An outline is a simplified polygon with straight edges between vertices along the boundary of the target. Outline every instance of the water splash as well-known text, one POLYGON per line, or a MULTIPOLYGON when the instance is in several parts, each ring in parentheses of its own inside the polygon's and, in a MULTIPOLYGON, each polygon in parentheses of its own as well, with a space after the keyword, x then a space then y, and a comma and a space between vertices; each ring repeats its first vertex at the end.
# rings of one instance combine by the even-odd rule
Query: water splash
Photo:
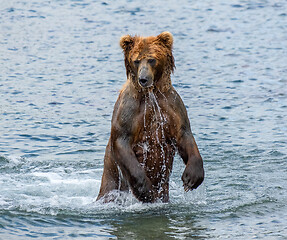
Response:
MULTIPOLYGON (((148 138, 146 133, 145 135, 145 142, 144 142, 139 146, 142 148, 143 154, 143 167, 146 164, 147 156, 149 149, 148 138)), ((147 105, 147 98, 145 95, 144 111, 144 131, 146 131, 146 121, 147 105)))

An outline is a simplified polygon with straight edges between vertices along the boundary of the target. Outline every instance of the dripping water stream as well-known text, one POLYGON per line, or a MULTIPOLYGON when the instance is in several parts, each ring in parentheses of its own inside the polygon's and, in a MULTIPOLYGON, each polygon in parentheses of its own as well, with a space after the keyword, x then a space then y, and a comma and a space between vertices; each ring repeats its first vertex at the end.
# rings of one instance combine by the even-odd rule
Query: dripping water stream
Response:
MULTIPOLYGON (((148 126, 145 126, 145 130, 147 135, 149 135, 148 138, 155 138, 155 142, 156 146, 150 146, 153 147, 159 146, 160 150, 160 154, 159 155, 160 159, 157 160, 161 162, 161 168, 159 172, 157 174, 161 176, 165 176, 167 175, 166 170, 167 172, 167 162, 165 150, 166 142, 166 138, 164 130, 164 126, 166 123, 166 118, 164 115, 160 106, 157 98, 153 91, 149 91, 147 96, 145 96, 145 116, 147 107, 152 113, 153 114, 149 115, 154 117, 151 123, 150 122, 151 125, 156 124, 156 126, 155 133, 148 130, 148 126)), ((159 193, 162 189, 163 191, 162 186, 165 181, 163 177, 160 183, 160 188, 159 193)), ((144 157, 147 156, 146 150, 148 150, 149 149, 144 149, 144 157)), ((154 161, 154 164, 156 164, 156 161, 154 161)), ((146 118, 146 116, 143 117, 146 118)))

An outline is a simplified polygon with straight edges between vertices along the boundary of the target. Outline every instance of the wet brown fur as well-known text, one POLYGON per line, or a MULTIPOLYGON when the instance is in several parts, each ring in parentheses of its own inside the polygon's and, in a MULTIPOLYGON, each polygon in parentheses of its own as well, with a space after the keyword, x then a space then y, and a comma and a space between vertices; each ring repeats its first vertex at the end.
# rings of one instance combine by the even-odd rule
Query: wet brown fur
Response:
POLYGON ((115 190, 127 191, 131 190, 137 199, 143 202, 152 202, 160 200, 166 203, 169 199, 169 179, 172 169, 174 154, 178 151, 186 166, 182 178, 185 191, 197 188, 202 182, 204 178, 203 162, 192 134, 189 121, 185 107, 180 97, 172 85, 170 77, 175 67, 172 53, 173 37, 169 32, 164 32, 157 36, 146 37, 132 36, 128 35, 121 38, 120 43, 124 53, 127 80, 120 93, 113 112, 111 134, 106 150, 104 162, 104 169, 100 191, 98 199, 102 198, 106 201, 114 200, 107 194, 115 190), (139 73, 143 64, 148 69, 147 73, 152 77, 152 85, 145 88, 139 82, 139 73), (156 63, 152 65, 147 63, 148 59, 155 59, 156 63), (134 61, 138 61, 142 65, 136 66, 134 61))

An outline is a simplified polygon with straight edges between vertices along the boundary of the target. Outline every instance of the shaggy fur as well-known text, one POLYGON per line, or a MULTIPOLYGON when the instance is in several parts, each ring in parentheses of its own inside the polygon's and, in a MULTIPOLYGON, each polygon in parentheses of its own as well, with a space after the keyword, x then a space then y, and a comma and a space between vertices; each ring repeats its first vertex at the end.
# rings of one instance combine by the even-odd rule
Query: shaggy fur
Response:
POLYGON ((124 53, 127 80, 120 93, 114 108, 112 120, 111 135, 106 149, 101 187, 98 199, 103 198, 105 202, 114 200, 107 194, 114 190, 127 191, 131 190, 137 199, 143 202, 152 202, 160 200, 166 203, 169 199, 169 179, 172 169, 175 152, 178 151, 186 166, 182 176, 183 186, 186 191, 197 188, 202 182, 204 178, 203 162, 192 134, 189 121, 185 107, 180 97, 172 85, 170 76, 175 67, 174 60, 172 53, 173 37, 169 32, 164 32, 157 36, 145 37, 127 35, 121 38, 120 43, 124 53))

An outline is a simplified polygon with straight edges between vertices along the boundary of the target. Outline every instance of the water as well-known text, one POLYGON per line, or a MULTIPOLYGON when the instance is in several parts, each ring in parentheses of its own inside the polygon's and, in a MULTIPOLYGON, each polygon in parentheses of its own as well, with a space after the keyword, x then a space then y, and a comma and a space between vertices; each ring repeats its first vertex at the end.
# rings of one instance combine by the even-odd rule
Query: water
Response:
POLYGON ((286 1, 249 0, 217 1, 149 1, 144 4, 140 1, 101 2, 84 0, 80 1, 2 1, 0 5, 0 161, 0 239, 217 239, 286 239, 287 235, 287 183, 286 119, 287 115, 287 57, 286 1), (105 147, 109 137, 111 114, 118 92, 125 81, 125 72, 122 53, 118 45, 119 37, 126 34, 154 35, 167 30, 174 34, 174 54, 177 68, 172 78, 173 83, 186 105, 194 134, 204 161, 206 176, 204 184, 195 191, 184 193, 180 178, 184 168, 182 161, 176 156, 171 180, 170 203, 141 204, 130 195, 119 196, 118 203, 104 205, 95 201, 99 190, 105 147))

